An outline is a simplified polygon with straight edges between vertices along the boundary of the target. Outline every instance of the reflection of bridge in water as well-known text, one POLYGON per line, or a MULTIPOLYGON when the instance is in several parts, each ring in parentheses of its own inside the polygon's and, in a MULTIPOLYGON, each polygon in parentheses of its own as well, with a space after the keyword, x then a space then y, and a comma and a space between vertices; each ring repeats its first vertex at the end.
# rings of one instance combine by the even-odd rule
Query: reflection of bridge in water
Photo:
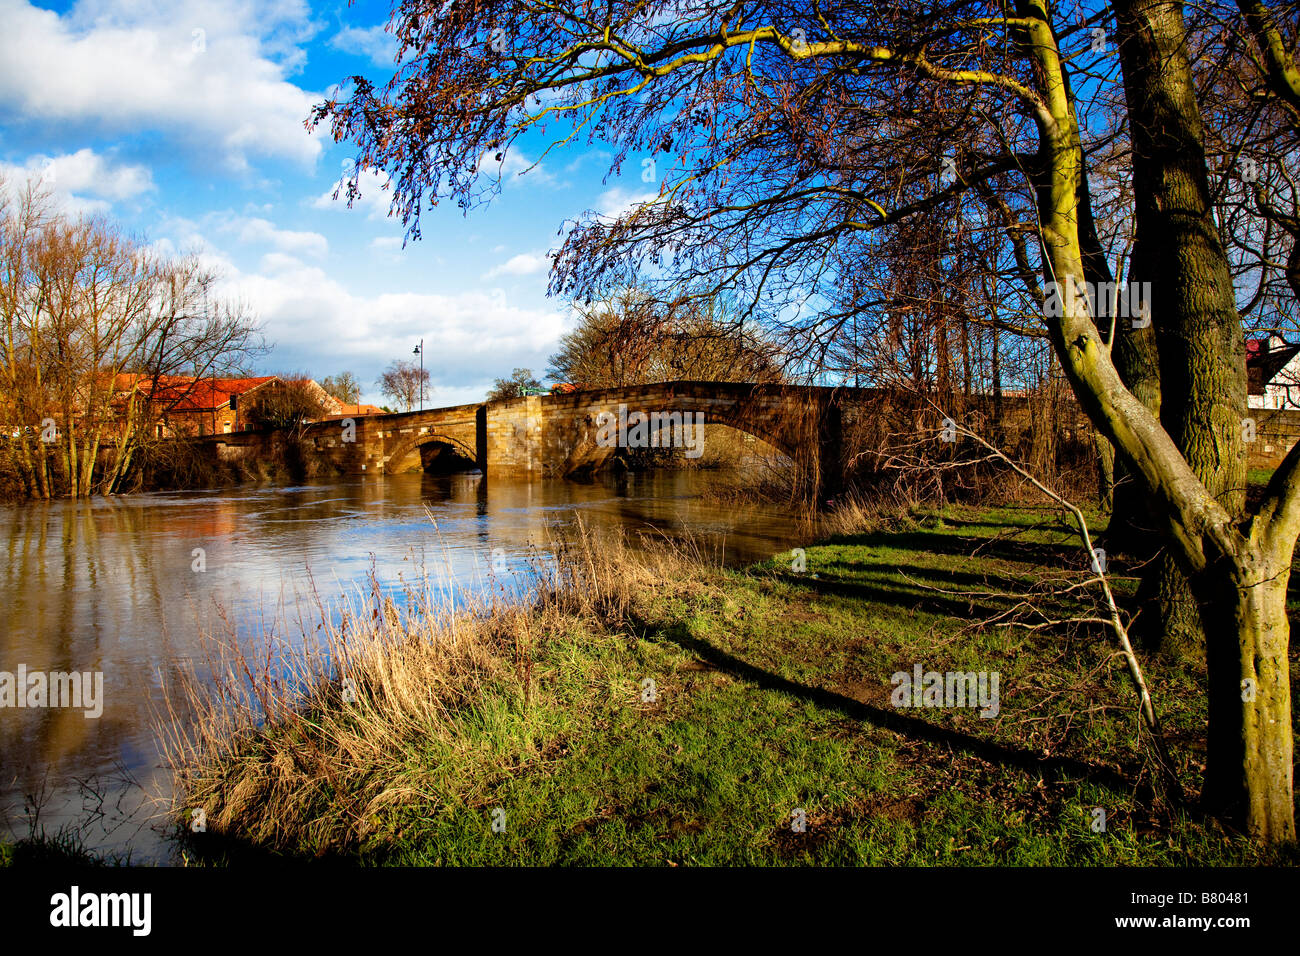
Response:
MULTIPOLYGON (((842 471, 842 408, 863 402, 875 390, 810 386, 678 381, 553 395, 527 396, 507 400, 352 419, 353 431, 338 420, 314 423, 307 430, 307 439, 319 453, 349 474, 386 474, 418 469, 480 468, 486 475, 565 477, 598 469, 619 451, 617 445, 600 439, 602 414, 618 415, 623 405, 629 418, 639 411, 652 419, 645 426, 649 447, 670 447, 681 440, 674 427, 687 413, 710 425, 725 425, 754 436, 794 459, 815 461, 824 491, 837 489, 842 471)), ((217 445, 248 446, 257 440, 239 433, 218 436, 217 445)))

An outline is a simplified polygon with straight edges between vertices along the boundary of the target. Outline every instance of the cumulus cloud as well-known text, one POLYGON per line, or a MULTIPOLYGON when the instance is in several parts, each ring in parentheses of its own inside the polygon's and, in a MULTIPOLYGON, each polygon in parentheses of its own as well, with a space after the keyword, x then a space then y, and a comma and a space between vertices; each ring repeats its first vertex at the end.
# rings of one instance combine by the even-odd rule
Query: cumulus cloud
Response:
MULTIPOLYGON (((352 209, 365 211, 368 219, 382 219, 388 216, 392 199, 392 191, 388 189, 389 177, 383 171, 364 170, 358 179, 359 194, 353 203, 352 209)), ((321 209, 348 210, 345 179, 348 174, 346 169, 339 182, 314 200, 313 207, 321 209), (338 199, 334 194, 338 188, 338 199)))
POLYGON ((284 230, 263 218, 233 218, 223 225, 223 230, 235 232, 241 242, 255 244, 268 244, 284 254, 324 257, 328 251, 328 240, 317 232, 284 230))
POLYGON ((150 169, 142 165, 115 165, 90 149, 85 147, 77 152, 49 158, 48 162, 42 157, 42 163, 51 175, 51 181, 73 193, 85 193, 110 200, 128 199, 154 188, 150 169))
POLYGON ((305 267, 301 260, 294 256, 283 253, 276 252, 266 254, 261 258, 259 266, 260 272, 271 275, 283 274, 300 270, 305 267))
POLYGON ((509 373, 514 366, 542 369, 568 324, 564 313, 517 305, 500 292, 471 291, 454 294, 416 293, 386 293, 373 296, 357 296, 324 270, 276 253, 265 257, 257 274, 229 274, 222 292, 249 304, 264 322, 276 345, 275 362, 321 375, 346 367, 357 375, 370 400, 381 400, 372 382, 392 360, 409 358, 413 344, 423 337, 426 343, 425 364, 431 373, 438 404, 454 404, 482 399, 482 383, 509 373))
POLYGON ((321 152, 320 135, 308 136, 302 124, 318 96, 299 88, 286 78, 302 62, 302 52, 295 44, 314 30, 303 4, 250 0, 219 2, 215 0, 83 0, 65 15, 36 7, 25 0, 0 0, 0 111, 31 121, 89 126, 105 132, 130 135, 143 128, 158 129, 200 157, 213 157, 231 169, 245 169, 252 154, 312 163, 321 152))
MULTIPOLYGON (((555 182, 555 177, 541 165, 526 172, 533 162, 517 152, 503 157, 501 162, 496 161, 493 154, 483 154, 477 170, 490 178, 501 179, 504 185, 519 184, 526 180, 535 184, 550 184, 555 182)), ((389 216, 393 196, 391 180, 386 171, 365 169, 358 178, 359 193, 351 208, 363 210, 369 219, 382 219, 389 216)), ((351 160, 344 159, 340 177, 330 189, 318 196, 311 204, 317 209, 348 210, 346 183, 352 172, 351 160)), ((472 236, 466 241, 474 241, 472 236)))
POLYGON ((397 46, 396 39, 392 34, 386 33, 383 24, 367 28, 347 27, 342 29, 329 40, 330 46, 341 51, 367 57, 378 67, 393 67, 397 46))
POLYGON ((151 170, 143 165, 119 164, 87 147, 75 153, 51 156, 39 154, 31 157, 22 165, 0 163, 0 175, 13 186, 37 179, 60 209, 73 213, 101 213, 107 211, 113 202, 129 199, 154 189, 151 170))
POLYGON ((546 271, 550 268, 551 259, 547 254, 527 253, 521 253, 494 267, 483 274, 482 278, 490 279, 505 275, 518 276, 533 274, 546 271))
MULTIPOLYGON (((492 380, 519 366, 542 370, 573 319, 566 313, 513 299, 500 290, 472 290, 450 293, 410 292, 359 294, 351 290, 346 278, 278 249, 262 255, 255 270, 243 271, 204 235, 203 229, 220 229, 234 220, 208 217, 202 223, 180 217, 166 220, 154 247, 164 253, 191 252, 221 276, 216 294, 246 306, 262 322, 276 350, 262 362, 262 370, 301 369, 317 377, 348 369, 362 382, 364 402, 383 403, 374 380, 395 359, 409 359, 414 343, 425 339, 425 366, 430 370, 437 405, 451 405, 481 400, 492 380)), ((395 237, 381 237, 370 244, 381 249, 393 245, 380 240, 395 237)), ((232 228, 218 234, 236 236, 232 228)))
POLYGON ((619 186, 615 186, 605 191, 598 197, 595 210, 600 215, 611 219, 616 218, 628 212, 637 205, 655 201, 658 196, 657 191, 636 192, 619 186))
POLYGON ((480 156, 477 168, 477 172, 490 178, 500 180, 503 186, 528 184, 537 185, 548 185, 556 183, 556 178, 545 165, 530 159, 518 149, 512 149, 502 153, 485 152, 480 156))

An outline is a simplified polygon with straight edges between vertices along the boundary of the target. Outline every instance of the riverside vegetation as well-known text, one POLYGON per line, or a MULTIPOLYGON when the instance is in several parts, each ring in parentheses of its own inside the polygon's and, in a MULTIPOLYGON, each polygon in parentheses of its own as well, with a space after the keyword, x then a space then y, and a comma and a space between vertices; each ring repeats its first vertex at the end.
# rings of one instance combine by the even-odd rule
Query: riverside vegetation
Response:
MULTIPOLYGON (((1109 633, 1077 617, 1095 616, 1079 584, 1088 574, 1076 535, 1052 510, 1025 504, 870 509, 848 502, 831 515, 824 543, 744 569, 721 568, 689 543, 630 547, 582 531, 535 562, 536 588, 518 598, 499 585, 477 604, 452 612, 426 592, 411 592, 401 608, 379 590, 309 625, 293 650, 281 641, 243 655, 214 640, 215 685, 184 678, 172 686, 172 699, 199 715, 167 740, 178 786, 174 810, 186 861, 217 865, 252 857, 400 864, 653 864, 1123 865, 1296 863, 1295 847, 1263 848, 1157 791, 1133 689, 1109 633), (990 720, 971 709, 895 709, 890 676, 920 663, 926 670, 999 671, 1001 711, 990 720)), ((1206 720, 1203 665, 1155 658, 1144 662, 1178 776, 1192 798, 1203 780, 1206 720)))

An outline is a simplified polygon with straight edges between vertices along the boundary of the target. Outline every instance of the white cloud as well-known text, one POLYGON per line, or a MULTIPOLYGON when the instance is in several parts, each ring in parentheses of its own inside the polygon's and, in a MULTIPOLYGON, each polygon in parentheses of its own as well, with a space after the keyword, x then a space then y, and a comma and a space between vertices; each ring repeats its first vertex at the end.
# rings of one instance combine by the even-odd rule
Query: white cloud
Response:
POLYGON ((546 271, 550 268, 551 259, 547 254, 522 253, 511 258, 505 262, 494 267, 483 274, 482 278, 489 279, 505 275, 519 276, 533 274, 546 271))
POLYGON ((657 191, 652 191, 637 193, 619 186, 615 186, 605 191, 598 197, 595 209, 600 215, 610 218, 616 218, 628 212, 637 205, 654 201, 658 196, 657 191))
POLYGON ((194 255, 203 266, 222 278, 237 275, 238 271, 232 259, 208 240, 195 221, 181 217, 167 217, 160 222, 158 230, 160 237, 152 243, 153 248, 161 254, 171 257, 183 255, 194 255))
POLYGON ((31 180, 39 180, 59 208, 67 212, 92 214, 106 212, 113 202, 132 198, 155 188, 150 169, 142 165, 117 164, 88 148, 83 148, 75 153, 52 156, 38 154, 30 158, 22 165, 0 163, 0 175, 13 186, 31 180))
POLYGON ((393 359, 410 357, 412 345, 422 337, 426 343, 426 366, 431 372, 438 406, 482 399, 481 383, 506 374, 515 366, 541 370, 568 324, 564 313, 515 305, 500 292, 471 291, 454 294, 416 293, 388 293, 370 297, 354 295, 330 273, 277 253, 264 257, 258 275, 229 272, 221 291, 248 304, 261 317, 277 349, 270 363, 303 368, 319 376, 344 367, 352 370, 363 384, 368 400, 382 401, 372 382, 393 359))
POLYGON ((534 166, 534 162, 516 148, 502 153, 485 152, 480 156, 477 171, 481 174, 493 179, 499 179, 503 185, 550 185, 556 183, 556 178, 541 162, 534 166), (496 156, 502 157, 499 161, 496 156))
POLYGON ((266 219, 258 218, 236 218, 221 226, 224 230, 237 232, 240 242, 271 245, 280 252, 318 257, 324 257, 328 251, 328 240, 317 232, 282 230, 266 219))
MULTIPOLYGON (((382 219, 387 218, 392 200, 392 190, 384 188, 389 184, 389 176, 381 171, 365 170, 358 179, 359 196, 355 200, 351 208, 365 210, 369 219, 382 219)), ((342 177, 340 182, 314 200, 313 207, 320 209, 348 210, 347 199, 347 191, 345 181, 342 177), (334 197, 335 189, 338 189, 338 199, 334 197)))
POLYGON ((150 169, 142 165, 115 165, 86 147, 75 153, 40 159, 50 175, 51 183, 72 193, 84 193, 110 200, 128 199, 154 188, 150 169))
POLYGON ((391 34, 387 33, 382 24, 368 28, 347 27, 342 29, 330 39, 329 44, 336 49, 346 52, 368 57, 376 66, 385 67, 393 66, 397 49, 396 38, 391 34))
POLYGON ((576 157, 570 162, 564 166, 564 171, 569 173, 576 172, 584 163, 593 162, 607 164, 611 161, 613 154, 608 151, 600 149, 590 149, 576 157))
POLYGON ((302 60, 297 44, 314 30, 301 3, 276 3, 269 0, 180 0, 84 0, 65 16, 33 6, 25 0, 0 0, 0 105, 26 120, 51 123, 63 128, 75 123, 125 135, 158 128, 197 155, 213 157, 231 169, 246 169, 249 155, 264 155, 310 163, 320 154, 323 131, 309 137, 302 125, 317 97, 285 79, 302 60))
POLYGON ((305 268, 303 262, 296 257, 284 253, 276 252, 264 255, 261 259, 259 265, 260 271, 265 274, 274 275, 292 272, 305 268))

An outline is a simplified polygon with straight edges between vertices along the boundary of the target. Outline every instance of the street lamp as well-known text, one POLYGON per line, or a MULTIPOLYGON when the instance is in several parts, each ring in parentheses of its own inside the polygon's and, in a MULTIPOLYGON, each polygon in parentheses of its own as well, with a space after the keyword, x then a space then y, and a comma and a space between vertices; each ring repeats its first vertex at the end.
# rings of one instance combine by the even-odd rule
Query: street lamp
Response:
POLYGON ((422 349, 423 345, 423 339, 421 338, 420 343, 414 349, 412 353, 420 356, 420 374, 419 378, 420 396, 419 403, 421 412, 423 408, 423 353, 422 349))

